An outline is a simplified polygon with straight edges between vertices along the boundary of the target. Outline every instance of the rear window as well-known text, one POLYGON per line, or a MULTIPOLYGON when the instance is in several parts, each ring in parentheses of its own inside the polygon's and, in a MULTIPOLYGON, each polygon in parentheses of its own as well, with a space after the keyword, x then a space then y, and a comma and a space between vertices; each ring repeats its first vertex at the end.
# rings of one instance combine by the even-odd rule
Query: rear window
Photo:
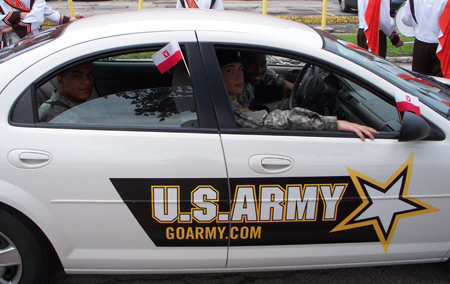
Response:
POLYGON ((9 46, 0 49, 0 64, 20 54, 24 53, 37 47, 45 44, 59 37, 67 26, 68 25, 61 25, 54 28, 48 29, 39 33, 29 37, 9 46))

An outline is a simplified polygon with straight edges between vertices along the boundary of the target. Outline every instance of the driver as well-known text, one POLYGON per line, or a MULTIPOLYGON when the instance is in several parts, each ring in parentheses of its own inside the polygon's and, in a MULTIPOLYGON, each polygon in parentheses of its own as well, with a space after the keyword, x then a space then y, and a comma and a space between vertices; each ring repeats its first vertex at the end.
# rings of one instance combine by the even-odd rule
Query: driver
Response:
MULTIPOLYGON (((289 95, 293 88, 293 84, 285 79, 283 75, 278 74, 274 71, 267 68, 266 54, 255 52, 244 52, 241 54, 243 63, 244 83, 242 93, 238 95, 237 99, 240 104, 249 108, 253 108, 252 103, 255 97, 255 86, 274 86, 280 89, 284 99, 289 97, 289 95)), ((288 100, 283 100, 273 109, 288 109, 288 100)))
POLYGON ((244 84, 244 80, 243 69, 239 52, 226 50, 228 51, 218 51, 217 55, 233 112, 237 123, 239 127, 248 128, 285 129, 310 130, 336 130, 356 133, 363 142, 365 139, 364 134, 371 139, 374 139, 373 133, 379 133, 374 129, 369 127, 346 121, 340 120, 333 116, 322 116, 312 111, 297 107, 291 110, 277 110, 270 112, 264 110, 256 111, 251 111, 237 101, 237 97, 242 91, 244 84))

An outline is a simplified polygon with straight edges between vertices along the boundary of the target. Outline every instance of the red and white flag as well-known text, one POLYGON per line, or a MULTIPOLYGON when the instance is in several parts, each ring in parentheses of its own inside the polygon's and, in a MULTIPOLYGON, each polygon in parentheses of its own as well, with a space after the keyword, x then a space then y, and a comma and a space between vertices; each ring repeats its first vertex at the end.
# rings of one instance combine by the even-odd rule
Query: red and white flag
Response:
POLYGON ((402 91, 399 91, 395 93, 395 98, 397 106, 398 111, 400 112, 409 111, 414 113, 418 115, 420 115, 420 110, 419 101, 418 97, 416 97, 407 93, 402 91))
POLYGON ((177 41, 172 41, 157 52, 152 56, 152 58, 161 74, 165 73, 167 71, 174 66, 181 60, 183 59, 183 56, 179 45, 177 41))
POLYGON ((366 36, 367 41, 367 45, 369 49, 369 51, 379 56, 379 33, 380 12, 381 0, 369 0, 367 6, 364 16, 367 26, 364 32, 366 36))
POLYGON ((450 20, 450 1, 448 1, 445 6, 442 14, 439 21, 439 25, 441 29, 439 36, 439 45, 437 51, 437 55, 440 61, 443 77, 450 78, 450 20))

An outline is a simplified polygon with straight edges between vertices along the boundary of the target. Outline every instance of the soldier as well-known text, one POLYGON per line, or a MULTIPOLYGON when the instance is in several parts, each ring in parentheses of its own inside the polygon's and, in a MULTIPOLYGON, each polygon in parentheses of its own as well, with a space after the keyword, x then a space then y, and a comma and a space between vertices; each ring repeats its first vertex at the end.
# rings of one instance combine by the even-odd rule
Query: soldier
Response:
MULTIPOLYGON (((250 52, 243 52, 242 55, 243 70, 244 76, 244 84, 242 93, 238 95, 237 100, 242 106, 251 107, 252 102, 255 97, 255 86, 259 86, 263 87, 268 86, 274 86, 279 88, 283 98, 288 98, 293 88, 293 84, 285 79, 283 75, 277 74, 275 71, 267 69, 266 55, 262 53, 250 52)), ((281 109, 287 109, 288 105, 288 100, 283 100, 275 107, 281 109)))
POLYGON ((224 8, 222 0, 177 0, 177 4, 176 8, 182 8, 201 9, 207 9, 224 10, 224 8))
POLYGON ((88 100, 91 96, 93 88, 93 75, 92 64, 89 62, 76 66, 57 75, 58 89, 53 91, 51 98, 42 104, 38 109, 40 122, 48 122, 55 117, 67 110, 88 100))
POLYGON ((245 128, 289 129, 304 130, 336 130, 356 133, 363 141, 365 140, 364 133, 371 139, 375 139, 372 133, 378 133, 376 130, 370 127, 340 120, 333 116, 322 116, 309 110, 297 107, 291 110, 277 110, 270 112, 264 110, 256 111, 251 111, 240 105, 237 101, 237 97, 242 91, 244 83, 244 78, 240 54, 233 51, 218 51, 218 59, 234 115, 238 126, 245 128))
MULTIPOLYGON (((405 9, 401 19, 404 24, 414 28, 415 38, 413 54, 412 70, 423 74, 442 77, 443 73, 440 65, 447 62, 440 62, 440 61, 436 53, 439 45, 439 38, 441 30, 440 23, 441 16, 447 3, 447 0, 435 0, 431 1, 427 0, 408 0, 405 5, 405 9)), ((450 73, 446 76, 450 77, 450 73)))

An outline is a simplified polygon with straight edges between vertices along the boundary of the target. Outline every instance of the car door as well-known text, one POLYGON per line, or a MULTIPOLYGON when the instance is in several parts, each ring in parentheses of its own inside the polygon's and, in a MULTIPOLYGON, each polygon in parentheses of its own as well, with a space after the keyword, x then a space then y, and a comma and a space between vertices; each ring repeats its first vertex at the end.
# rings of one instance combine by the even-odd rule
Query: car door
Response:
MULTIPOLYGON (((241 267, 261 268, 266 267, 332 267, 360 263, 376 263, 413 262, 417 259, 439 260, 446 255, 449 245, 444 239, 450 224, 446 218, 448 198, 445 174, 442 166, 433 162, 447 156, 445 149, 448 142, 441 136, 421 141, 399 142, 400 123, 395 107, 381 98, 373 91, 356 83, 358 78, 347 77, 346 82, 351 89, 340 89, 338 98, 343 104, 339 111, 345 113, 350 105, 355 107, 351 113, 358 113, 357 109, 363 109, 369 120, 378 114, 386 128, 381 127, 376 139, 362 141, 353 133, 345 133, 334 131, 310 131, 237 128, 236 123, 227 117, 220 117, 221 135, 230 183, 231 212, 230 245, 227 267, 234 269, 241 267)), ((448 121, 425 107, 422 114, 437 132, 442 132, 436 124, 448 131, 448 121)), ((225 109, 227 102, 224 83, 214 91, 216 103, 225 109)), ((204 44, 202 48, 204 54, 214 56, 213 47, 204 44)), ((221 76, 218 66, 212 67, 207 73, 221 76)), ((248 51, 249 47, 225 46, 218 44, 219 48, 234 48, 248 51)), ((372 90, 384 91, 372 86, 372 90)), ((259 53, 263 47, 258 46, 259 53)))
MULTIPOLYGON (((7 149, 9 165, 3 175, 11 177, 9 181, 39 206, 24 207, 28 199, 16 202, 18 207, 29 215, 44 230, 55 247, 65 268, 71 270, 82 269, 92 271, 120 270, 145 271, 172 269, 182 270, 224 268, 227 254, 227 221, 216 226, 210 225, 217 215, 219 203, 225 210, 229 207, 227 177, 221 142, 212 108, 203 65, 199 63, 199 53, 194 32, 171 32, 151 34, 137 34, 86 42, 57 52, 27 69, 2 92, 2 102, 12 105, 20 89, 30 85, 12 111, 11 124, 3 135, 14 135, 14 139, 4 139, 3 149, 7 149), (56 72, 82 62, 93 61, 94 73, 106 70, 105 64, 117 65, 108 69, 128 72, 125 66, 137 64, 143 69, 156 67, 152 61, 141 60, 134 62, 108 59, 121 54, 154 52, 173 40, 179 42, 191 72, 191 85, 154 85, 158 82, 149 78, 150 86, 141 81, 137 89, 119 89, 116 95, 113 90, 98 89, 98 94, 109 94, 93 99, 69 110, 47 123, 38 121, 34 96, 36 88, 56 72), (156 102, 160 93, 166 97, 156 102), (95 69, 96 64, 102 65, 101 69, 95 69)), ((106 73, 100 73, 103 82, 107 82, 106 73)), ((111 89, 112 84, 103 84, 111 89)))

